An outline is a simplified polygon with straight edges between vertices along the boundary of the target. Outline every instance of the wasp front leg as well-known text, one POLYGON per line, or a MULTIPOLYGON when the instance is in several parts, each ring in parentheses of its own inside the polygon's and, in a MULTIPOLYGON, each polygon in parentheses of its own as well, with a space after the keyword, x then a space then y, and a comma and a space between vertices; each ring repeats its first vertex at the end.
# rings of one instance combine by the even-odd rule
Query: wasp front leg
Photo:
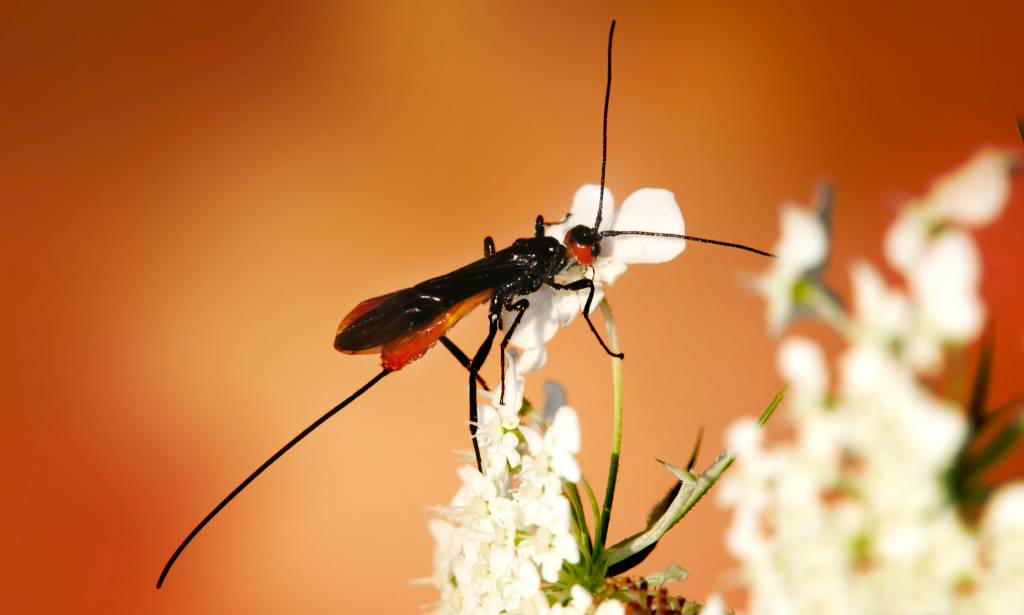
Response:
POLYGON ((577 291, 585 289, 589 289, 589 293, 583 311, 583 316, 604 350, 611 356, 621 359, 624 358, 624 354, 612 352, 604 342, 590 318, 590 310, 595 290, 595 286, 592 280, 584 278, 565 285, 554 282, 549 282, 549 285, 558 290, 564 290, 577 291))
POLYGON ((477 439, 478 423, 477 398, 477 390, 475 386, 477 375, 483 365, 496 337, 502 304, 502 297, 498 292, 492 295, 488 314, 489 328, 487 337, 477 351, 469 368, 470 409, 469 420, 471 437, 477 462, 478 470, 482 472, 482 460, 477 439))
POLYGON ((520 323, 525 312, 530 306, 528 299, 522 299, 505 309, 511 312, 514 311, 518 312, 512 324, 504 336, 500 346, 501 358, 501 390, 499 403, 504 405, 506 364, 505 355, 506 349, 515 330, 520 323))

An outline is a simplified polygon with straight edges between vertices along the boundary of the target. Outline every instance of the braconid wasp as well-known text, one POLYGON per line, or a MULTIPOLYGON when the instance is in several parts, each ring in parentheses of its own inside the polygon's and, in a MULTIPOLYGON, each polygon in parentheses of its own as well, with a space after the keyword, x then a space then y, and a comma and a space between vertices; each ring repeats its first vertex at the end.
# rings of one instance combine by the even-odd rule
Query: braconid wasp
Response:
MULTIPOLYGON (((504 389, 505 350, 530 304, 526 297, 546 285, 558 290, 589 291, 582 314, 605 352, 616 357, 602 339, 589 316, 595 289, 594 280, 585 278, 566 284, 556 282, 555 277, 570 264, 591 265, 600 254, 602 239, 622 235, 636 235, 694 241, 736 248, 770 257, 775 255, 742 245, 684 235, 636 230, 601 230, 607 151, 607 122, 611 83, 612 42, 615 25, 613 20, 609 34, 606 95, 604 104, 601 179, 597 213, 593 226, 577 225, 571 228, 562 239, 546 236, 547 224, 541 215, 536 218, 533 237, 518 239, 505 249, 497 250, 491 237, 484 240, 484 257, 452 272, 404 289, 361 302, 341 322, 334 341, 335 349, 346 354, 381 353, 382 370, 368 382, 317 420, 286 444, 251 474, 213 509, 189 534, 169 559, 158 580, 157 588, 161 587, 170 569, 183 550, 209 521, 260 474, 301 440, 388 375, 419 359, 440 341, 469 372, 469 420, 471 435, 475 436, 477 427, 477 383, 487 386, 479 374, 501 326, 502 311, 515 315, 501 341, 502 385, 504 389), (471 359, 445 336, 446 332, 473 309, 487 303, 489 330, 486 338, 471 359)), ((472 438, 478 466, 480 455, 477 440, 472 438)))

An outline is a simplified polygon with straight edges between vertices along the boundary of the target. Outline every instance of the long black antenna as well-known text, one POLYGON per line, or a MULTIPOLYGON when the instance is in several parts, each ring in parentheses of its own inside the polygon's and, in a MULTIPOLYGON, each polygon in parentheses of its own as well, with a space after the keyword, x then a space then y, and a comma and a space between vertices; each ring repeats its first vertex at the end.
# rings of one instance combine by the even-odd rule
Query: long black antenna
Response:
POLYGON ((613 20, 610 28, 608 48, 607 75, 606 95, 604 107, 603 126, 603 135, 602 158, 599 206, 593 232, 597 233, 602 219, 604 186, 605 186, 605 177, 607 153, 608 116, 612 71, 612 43, 616 21, 613 20))
POLYGON ((740 244, 707 239, 684 235, 639 231, 622 231, 610 230, 599 233, 599 238, 624 235, 637 235, 672 238, 676 238, 735 248, 744 250, 764 256, 772 258, 778 258, 776 255, 740 244))
POLYGON ((392 370, 385 368, 376 376, 349 397, 337 405, 295 437, 265 462, 213 509, 195 528, 180 545, 166 564, 158 580, 157 589, 161 587, 171 567, 184 549, 207 523, 215 516, 236 496, 258 476, 291 448, 323 423, 349 404, 391 372, 392 370))

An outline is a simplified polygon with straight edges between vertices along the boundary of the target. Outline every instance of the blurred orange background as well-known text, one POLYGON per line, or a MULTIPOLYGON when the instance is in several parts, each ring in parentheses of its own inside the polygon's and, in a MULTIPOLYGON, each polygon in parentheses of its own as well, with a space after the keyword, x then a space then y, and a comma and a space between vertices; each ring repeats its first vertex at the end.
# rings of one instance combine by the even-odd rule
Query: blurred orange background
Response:
MULTIPOLYGON (((0 429, 0 611, 7 613, 260 613, 417 612, 438 593, 407 582, 430 574, 433 542, 426 528, 425 506, 448 502, 458 487, 454 449, 467 449, 465 372, 441 349, 385 381, 294 449, 221 513, 183 554, 160 592, 154 582, 173 549, 214 505, 281 445, 379 371, 377 356, 343 356, 331 348, 337 322, 359 301, 447 272, 480 257, 487 234, 501 247, 531 232, 535 215, 559 219, 579 186, 599 179, 607 26, 618 18, 609 130, 608 185, 620 202, 639 187, 673 190, 692 234, 770 249, 777 237, 779 204, 808 200, 816 178, 830 176, 837 186, 832 283, 847 297, 846 269, 858 254, 881 263, 881 236, 900 202, 986 144, 1021 147, 1013 113, 1024 114, 1024 3, 923 4, 718 3, 380 2, 34 2, 0 6, 0 187, 3 278, 3 425, 0 429)), ((722 446, 722 431, 736 416, 758 414, 781 386, 760 300, 742 287, 743 273, 763 270, 765 261, 743 252, 693 244, 671 264, 634 267, 610 292, 626 357, 624 453, 611 539, 630 535, 673 481, 653 457, 685 463, 699 426, 707 428, 702 468, 722 446)), ((986 268, 984 291, 997 324, 994 403, 1024 389, 1024 283, 1022 181, 1009 210, 996 226, 980 233, 986 268)), ((610 363, 580 321, 552 341, 548 366, 528 380, 527 395, 539 404, 545 377, 563 382, 583 424, 582 467, 594 485, 604 485, 611 424, 610 363)), ((637 570, 647 574, 676 561, 692 575, 673 589, 695 600, 736 585, 722 541, 728 517, 709 496, 637 570)), ((484 318, 479 310, 454 330, 453 339, 468 350, 483 340, 484 318)), ((836 343, 821 326, 797 329, 836 343)), ((497 381, 494 354, 485 375, 497 381)))

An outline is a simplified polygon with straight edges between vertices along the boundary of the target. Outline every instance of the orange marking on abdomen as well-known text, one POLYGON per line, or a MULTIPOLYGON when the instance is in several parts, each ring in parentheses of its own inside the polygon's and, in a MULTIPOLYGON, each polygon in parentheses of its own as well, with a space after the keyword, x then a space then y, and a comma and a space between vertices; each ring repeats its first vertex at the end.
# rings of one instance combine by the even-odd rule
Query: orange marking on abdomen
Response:
POLYGON ((421 357, 453 326, 463 317, 476 307, 490 298, 494 291, 491 289, 469 298, 453 306, 427 324, 385 344, 381 352, 382 356, 382 367, 396 371, 421 357))

